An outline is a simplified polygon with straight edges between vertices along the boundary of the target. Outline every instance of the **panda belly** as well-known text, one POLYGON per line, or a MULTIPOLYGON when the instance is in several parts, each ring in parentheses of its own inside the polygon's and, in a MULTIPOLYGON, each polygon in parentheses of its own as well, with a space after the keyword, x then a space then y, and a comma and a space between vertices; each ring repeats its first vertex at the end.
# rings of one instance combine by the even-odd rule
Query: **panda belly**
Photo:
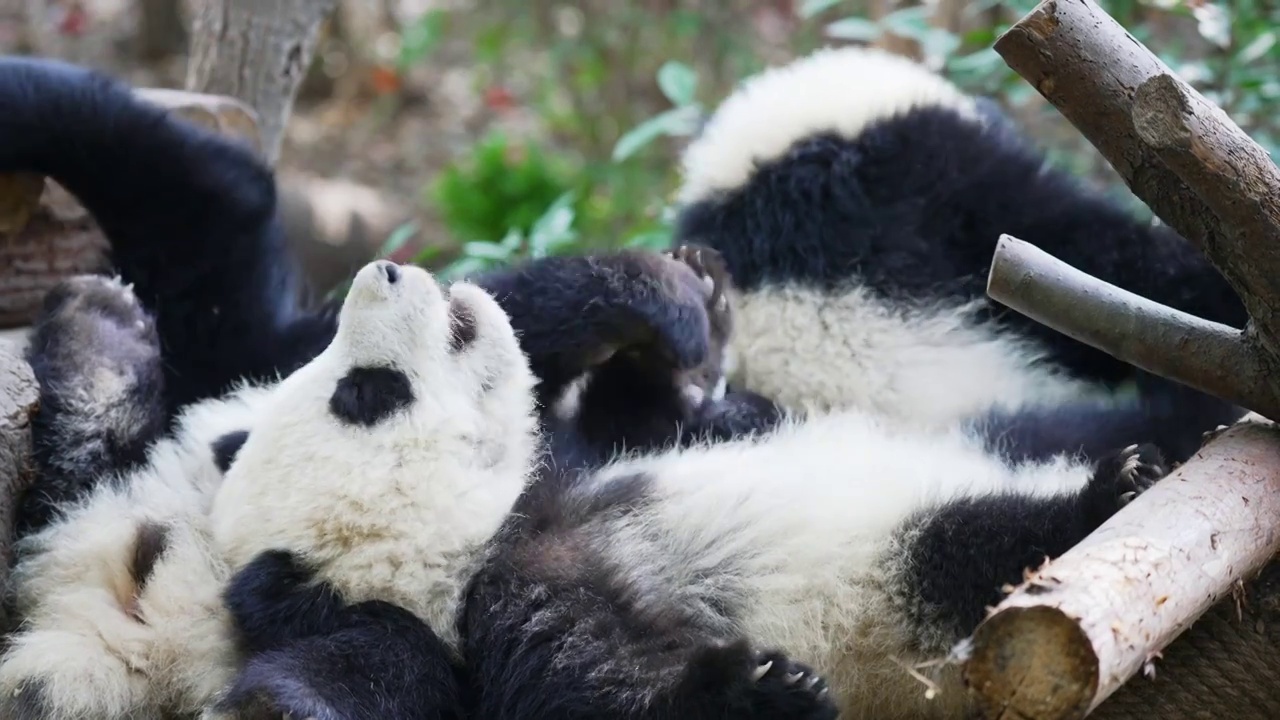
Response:
POLYGON ((896 307, 858 286, 836 293, 797 284, 769 285, 734 296, 736 330, 732 349, 737 362, 734 379, 748 389, 765 395, 791 409, 808 412, 855 408, 926 427, 942 427, 996 407, 1012 409, 1076 399, 1102 390, 1057 370, 1046 350, 1013 332, 982 323, 975 317, 986 301, 943 301, 915 308, 896 307))
POLYGON ((897 550, 904 523, 919 512, 956 499, 1004 491, 1051 496, 1077 491, 1088 480, 1088 468, 1067 461, 1011 467, 982 451, 976 441, 958 432, 917 435, 893 431, 868 415, 844 411, 793 425, 762 440, 730 443, 621 464, 604 471, 600 478, 649 476, 655 501, 614 522, 604 533, 606 553, 614 566, 632 568, 631 584, 686 608, 701 606, 724 612, 725 637, 746 636, 762 647, 781 648, 825 675, 848 717, 917 717, 922 708, 946 709, 939 700, 924 701, 925 687, 892 658, 911 663, 937 658, 922 657, 915 640, 920 634, 896 607, 890 590, 909 593, 897 550))

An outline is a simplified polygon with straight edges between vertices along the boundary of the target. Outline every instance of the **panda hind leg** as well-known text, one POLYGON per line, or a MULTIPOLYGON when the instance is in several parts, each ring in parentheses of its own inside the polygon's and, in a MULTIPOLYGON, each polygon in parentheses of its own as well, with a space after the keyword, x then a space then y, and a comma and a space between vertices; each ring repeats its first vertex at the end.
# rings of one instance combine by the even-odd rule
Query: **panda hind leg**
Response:
POLYGON ((946 654, 954 644, 968 635, 1002 597, 1001 587, 1021 583, 1024 572, 1068 551, 1136 497, 1169 473, 1164 458, 1154 445, 1131 445, 1104 455, 1094 464, 1091 476, 1082 489, 1048 496, 1006 492, 960 498, 921 512, 904 523, 898 530, 899 541, 883 559, 888 571, 890 593, 905 618, 903 626, 911 629, 906 643, 927 658, 946 654))
POLYGON ((141 465, 151 444, 165 431, 167 422, 159 340, 153 320, 138 301, 130 287, 111 277, 88 275, 69 278, 51 290, 35 323, 26 355, 39 383, 40 405, 32 423, 36 480, 19 501, 18 532, 21 537, 46 525, 58 510, 86 496, 102 478, 141 465))

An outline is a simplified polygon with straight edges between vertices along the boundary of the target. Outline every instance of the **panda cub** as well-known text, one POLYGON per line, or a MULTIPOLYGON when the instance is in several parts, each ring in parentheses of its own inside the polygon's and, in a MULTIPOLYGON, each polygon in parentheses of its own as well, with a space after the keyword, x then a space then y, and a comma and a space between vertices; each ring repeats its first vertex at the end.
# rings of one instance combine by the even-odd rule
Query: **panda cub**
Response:
POLYGON ((1095 458, 1114 446, 1151 440, 1177 462, 1198 450, 1201 433, 1239 418, 1242 410, 1155 377, 989 301, 985 293, 991 259, 1002 232, 1022 238, 1083 271, 1151 299, 1216 322, 1242 328, 1248 317, 1227 282, 1191 245, 1166 226, 1139 222, 1117 203, 1057 168, 993 104, 973 97, 914 61, 873 48, 825 49, 749 78, 721 103, 683 154, 676 244, 704 244, 720 252, 735 282, 731 385, 762 393, 793 411, 858 407, 909 423, 937 427, 972 421, 1011 457, 1045 457, 1072 446, 1095 458), (1116 390, 1136 381, 1138 399, 1112 398, 1116 390))
MULTIPOLYGON (((325 708, 287 686, 287 660, 299 641, 321 638, 337 629, 317 597, 340 598, 343 603, 379 601, 403 608, 428 624, 444 647, 457 649, 456 613, 465 583, 478 568, 489 542, 524 489, 538 456, 538 429, 533 397, 534 378, 504 311, 484 290, 461 281, 443 290, 426 270, 379 261, 359 271, 344 304, 334 342, 311 362, 282 381, 273 394, 271 406, 255 424, 217 494, 210 515, 218 554, 241 571, 225 595, 247 648, 276 654, 251 664, 225 702, 231 706, 262 692, 276 708, 306 717, 439 717, 424 698, 452 697, 442 654, 435 655, 441 689, 431 690, 423 679, 384 690, 376 707, 325 708), (387 703, 397 703, 404 710, 390 713, 387 703)), ((408 662, 424 653, 420 647, 411 655, 390 658, 384 649, 373 653, 392 662, 408 662)), ((316 665, 316 655, 295 655, 296 659, 316 665)), ((348 673, 333 676, 343 684, 353 684, 348 673)), ((320 681, 310 686, 331 693, 320 681)))
POLYGON ((1068 550, 1166 472, 1159 450, 1148 444, 1111 452, 1093 466, 1065 453, 1046 461, 1016 462, 987 450, 982 438, 969 429, 926 430, 898 426, 856 409, 788 420, 771 431, 729 441, 620 459, 594 472, 544 475, 531 485, 498 535, 491 556, 469 586, 461 629, 477 716, 492 720, 680 718, 694 720, 729 717, 810 720, 833 718, 968 718, 972 711, 953 664, 923 670, 942 690, 932 701, 907 668, 945 658, 999 600, 1001 586, 1019 581, 1025 569, 1068 550))

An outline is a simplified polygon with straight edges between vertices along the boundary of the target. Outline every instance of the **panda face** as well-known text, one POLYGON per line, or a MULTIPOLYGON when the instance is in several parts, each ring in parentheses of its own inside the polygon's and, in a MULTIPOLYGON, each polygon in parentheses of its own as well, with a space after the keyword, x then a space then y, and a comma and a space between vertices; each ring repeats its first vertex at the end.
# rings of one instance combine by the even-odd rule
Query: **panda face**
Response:
POLYGON ((211 510, 216 543, 234 567, 265 550, 285 547, 325 566, 328 578, 354 597, 391 598, 425 618, 436 615, 434 584, 453 580, 407 578, 406 572, 443 548, 482 543, 494 532, 524 486, 537 451, 537 424, 533 394, 534 378, 504 310, 486 291, 463 281, 443 288, 421 268, 376 261, 359 271, 339 315, 339 327, 332 342, 315 359, 279 382, 227 471, 211 510))

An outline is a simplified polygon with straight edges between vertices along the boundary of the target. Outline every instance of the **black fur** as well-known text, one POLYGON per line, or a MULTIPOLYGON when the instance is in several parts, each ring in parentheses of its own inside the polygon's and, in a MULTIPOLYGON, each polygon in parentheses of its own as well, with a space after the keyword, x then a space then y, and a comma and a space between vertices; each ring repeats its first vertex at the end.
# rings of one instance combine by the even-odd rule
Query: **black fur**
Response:
POLYGON ((413 404, 414 398, 409 379, 401 370, 385 367, 352 368, 338 383, 330 399, 329 408, 332 414, 346 424, 372 427, 413 404))
MULTIPOLYGON (((985 126, 964 121, 949 109, 924 107, 869 126, 854 139, 820 133, 798 141, 778 159, 760 163, 745 185, 689 205, 680 212, 675 242, 707 244, 722 253, 736 284, 748 292, 769 284, 788 282, 829 289, 856 281, 895 305, 910 306, 984 298, 988 273, 998 237, 1004 232, 1025 239, 1080 270, 1148 298, 1216 322, 1242 328, 1247 319, 1243 306, 1227 283, 1190 244, 1167 227, 1140 223, 1114 202, 1063 172, 1047 167, 1043 156, 996 109, 986 104, 984 114, 998 120, 985 126)), ((1113 386, 1145 375, 1131 366, 993 302, 984 318, 1037 341, 1048 350, 1048 360, 1078 377, 1113 386)), ((1219 406, 1204 419, 1187 424, 1188 417, 1149 416, 1172 441, 1161 446, 1172 460, 1185 459, 1182 449, 1227 417, 1238 418, 1242 412, 1219 401, 1200 400, 1198 408, 1214 402, 1219 406)), ((1147 393, 1176 394, 1173 383, 1146 375, 1147 393)), ((1095 416, 1081 416, 1072 433, 1088 436, 1095 416)), ((1114 446, 1101 426, 1087 442, 1114 446)), ((1067 412, 1057 418, 1061 423, 1078 419, 1067 412)))
POLYGON ((127 288, 106 277, 82 276, 62 281, 47 296, 35 323, 26 353, 40 387, 39 406, 33 420, 35 480, 21 495, 16 533, 22 537, 47 525, 60 507, 86 497, 100 479, 112 472, 124 472, 143 463, 148 446, 165 431, 164 400, 165 386, 155 325, 127 288))
POLYGON ((722 717, 833 720, 837 713, 823 680, 778 651, 753 648, 726 630, 730 607, 686 607, 676 601, 661 608, 635 608, 635 590, 597 555, 584 549, 583 537, 600 518, 623 516, 648 502, 651 479, 640 474, 611 481, 604 492, 582 490, 577 484, 582 475, 564 472, 543 478, 521 499, 498 538, 498 550, 470 584, 460 623, 476 716, 492 720, 610 719, 709 720, 722 717), (797 672, 804 673, 805 682, 784 682, 797 672), (771 662, 759 679, 756 671, 771 662))
POLYGON ((1141 392, 1133 402, 1086 399, 1049 406, 991 411, 968 423, 984 438, 987 449, 1003 455, 1013 461, 1045 460, 1064 453, 1075 454, 1093 461, 1101 460, 1118 446, 1140 443, 1152 443, 1174 462, 1181 462, 1195 454, 1202 445, 1201 433, 1205 427, 1230 424, 1239 418, 1237 409, 1214 398, 1182 386, 1172 386, 1160 391, 1141 392))
POLYGON ((249 434, 247 430, 241 430, 228 433, 218 438, 212 445, 212 450, 215 464, 221 472, 225 474, 234 462, 239 451, 247 439, 249 434))
POLYGON ((375 601, 347 605, 330 585, 315 580, 314 571, 287 551, 265 551, 234 575, 223 594, 247 659, 222 705, 226 710, 263 704, 298 717, 339 720, 462 720, 465 706, 457 659, 427 625, 400 607, 375 601))
POLYGON ((1021 583, 1025 569, 1038 567, 1047 558, 1058 557, 1086 537, 1136 495, 1168 473, 1163 456, 1155 445, 1142 445, 1111 452, 1096 464, 1093 476, 1080 494, 1046 498, 1013 493, 967 498, 924 512, 903 527, 906 574, 896 586, 897 600, 916 628, 925 629, 922 634, 946 639, 942 647, 920 648, 924 652, 945 652, 950 644, 968 635, 985 616, 985 609, 1000 602, 1002 585, 1021 583))

